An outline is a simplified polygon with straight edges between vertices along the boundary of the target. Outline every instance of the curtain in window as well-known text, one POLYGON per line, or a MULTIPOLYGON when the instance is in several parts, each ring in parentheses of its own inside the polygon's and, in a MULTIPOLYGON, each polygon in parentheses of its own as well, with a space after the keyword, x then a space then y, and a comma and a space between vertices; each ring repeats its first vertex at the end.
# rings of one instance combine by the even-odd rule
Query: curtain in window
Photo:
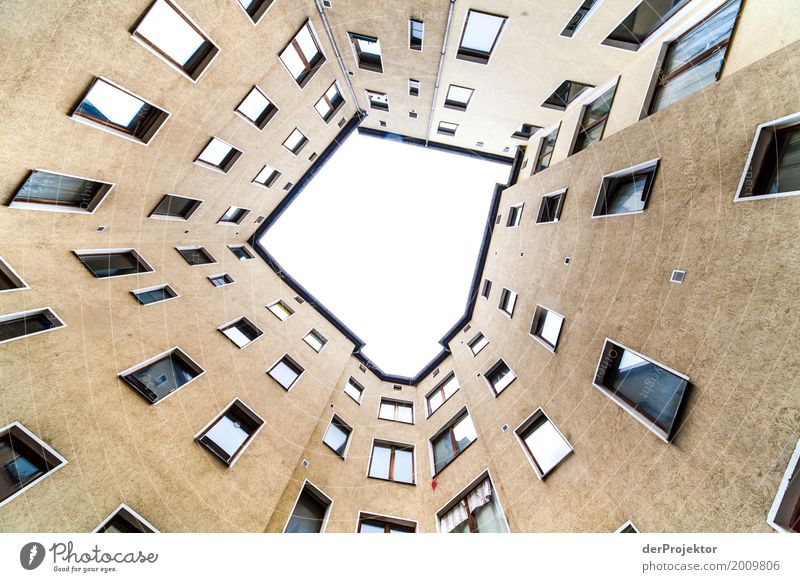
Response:
MULTIPOLYGON (((491 504, 493 493, 491 482, 488 476, 464 498, 457 503, 453 508, 440 518, 441 524, 441 530, 445 532, 452 532, 468 519, 468 507, 474 518, 478 521, 478 515, 482 515, 479 522, 479 531, 484 531, 480 526, 481 520, 486 524, 487 532, 498 531, 504 531, 504 528, 500 529, 491 523, 496 512, 493 508, 490 512, 479 511, 486 505, 491 504)), ((464 531, 469 531, 468 528, 464 531)))

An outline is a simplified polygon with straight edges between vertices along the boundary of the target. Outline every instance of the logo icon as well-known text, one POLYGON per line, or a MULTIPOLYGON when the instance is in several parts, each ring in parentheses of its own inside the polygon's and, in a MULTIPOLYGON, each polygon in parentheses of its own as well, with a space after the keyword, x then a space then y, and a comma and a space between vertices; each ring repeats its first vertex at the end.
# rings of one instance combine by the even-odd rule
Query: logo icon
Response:
POLYGON ((41 565, 45 557, 46 552, 44 546, 37 542, 30 542, 23 546, 20 552, 20 562, 23 568, 27 570, 33 570, 41 565))

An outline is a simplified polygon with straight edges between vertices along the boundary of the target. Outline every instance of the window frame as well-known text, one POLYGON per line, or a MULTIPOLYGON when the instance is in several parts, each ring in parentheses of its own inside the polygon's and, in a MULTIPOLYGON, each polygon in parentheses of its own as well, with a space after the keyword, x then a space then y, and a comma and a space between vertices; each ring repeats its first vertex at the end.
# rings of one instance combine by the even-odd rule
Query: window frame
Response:
POLYGON ((367 471, 366 475, 368 479, 375 479, 380 481, 396 483, 403 485, 416 486, 417 482, 417 470, 416 447, 412 444, 405 443, 373 437, 371 443, 369 461, 367 465, 367 471), (411 482, 400 481, 393 479, 395 459, 395 454, 397 450, 406 451, 410 451, 412 464, 411 470, 412 478, 411 482), (390 449, 390 462, 388 476, 387 478, 370 475, 376 446, 378 446, 390 449))
POLYGON ((122 513, 126 513, 137 522, 150 531, 142 531, 136 533, 160 533, 160 531, 147 520, 125 503, 122 503, 116 507, 91 533, 107 533, 102 531, 101 530, 109 524, 118 515, 122 513))
POLYGON ((102 203, 108 196, 115 185, 114 183, 38 168, 34 168, 28 172, 25 178, 15 190, 7 205, 11 208, 41 211, 83 214, 94 214, 102 203), (35 173, 41 173, 75 179, 99 185, 98 191, 87 204, 85 208, 78 206, 60 205, 46 202, 21 201, 17 199, 21 191, 35 173))
POLYGON ((346 460, 349 449, 353 439, 354 430, 352 426, 341 418, 338 414, 333 413, 329 421, 322 439, 323 444, 329 448, 336 456, 343 460, 346 460), (334 422, 335 421, 347 431, 344 450, 340 455, 326 440, 328 431, 330 430, 330 427, 334 422))
POLYGON ((455 136, 458 129, 459 125, 451 122, 445 121, 439 121, 437 128, 437 134, 453 137, 455 136), (446 127, 442 127, 443 124, 447 124, 449 126, 454 126, 454 128, 446 127))
POLYGON ((560 121, 554 128, 550 128, 549 132, 540 138, 535 157, 531 175, 533 175, 549 168, 553 161, 553 157, 558 140, 561 125, 560 121), (552 148, 550 151, 546 151, 546 145, 549 138, 554 135, 552 148), (540 167, 544 158, 549 155, 550 156, 546 166, 544 167, 540 167))
MULTIPOLYGON (((276 116, 280 109, 275 104, 257 84, 251 88, 234 109, 234 113, 246 122, 262 132, 271 120, 276 116), (269 103, 262 112, 258 119, 253 120, 239 109, 254 91, 260 94, 269 103)), ((240 0, 235 0, 238 4, 240 0)))
POLYGON ((607 174, 602 177, 600 187, 597 194, 592 214, 592 219, 602 219, 606 218, 642 214, 646 211, 647 205, 651 197, 660 164, 660 158, 656 158, 633 166, 607 174), (642 190, 643 202, 643 206, 641 210, 637 210, 625 212, 599 214, 604 206, 608 206, 609 200, 605 197, 608 195, 610 186, 618 179, 631 178, 638 174, 646 174, 645 183, 642 190))
POLYGON ((462 31, 456 50, 455 59, 472 62, 485 65, 489 64, 499 41, 506 27, 508 17, 480 10, 468 9, 466 14, 462 31), (462 47, 468 24, 470 15, 473 12, 497 18, 501 18, 503 20, 494 39, 491 47, 488 52, 471 49, 466 49, 462 47))
POLYGON ((414 97, 419 97, 421 90, 421 81, 417 79, 408 78, 408 95, 414 97), (413 86, 413 83, 416 83, 416 87, 413 86))
POLYGON ((523 450, 537 477, 541 482, 553 472, 568 458, 574 453, 574 448, 558 427, 541 407, 537 407, 513 432, 523 450), (545 422, 549 422, 570 450, 547 471, 543 471, 530 448, 524 439, 537 430, 545 422), (536 426, 542 418, 545 421, 536 426))
POLYGON ((417 521, 374 513, 360 510, 358 513, 358 520, 356 525, 356 529, 354 533, 366 533, 361 531, 361 526, 363 522, 375 522, 383 524, 385 527, 384 533, 393 533, 385 530, 392 527, 405 530, 410 530, 402 533, 417 533, 418 525, 417 521))
POLYGON ((587 97, 593 97, 591 101, 583 104, 578 117, 578 121, 569 152, 569 156, 574 155, 589 148, 593 145, 602 141, 605 136, 605 131, 610 118, 619 85, 619 77, 612 84, 606 85, 587 97), (607 114, 596 120, 584 127, 583 122, 587 114, 595 104, 606 96, 610 92, 612 93, 607 114), (587 135, 593 130, 602 124, 602 129, 597 140, 589 144, 578 149, 581 135, 587 135))
MULTIPOLYGON (((800 440, 798 440, 781 479, 766 520, 768 525, 778 532, 783 533, 795 533, 784 525, 779 524, 776 520, 788 493, 789 486, 793 483, 794 479, 800 478, 800 440)), ((795 508, 800 507, 800 501, 795 503, 795 508)))
POLYGON ((571 105, 578 101, 594 88, 595 86, 587 83, 583 83, 567 79, 561 83, 553 92, 541 105, 541 107, 557 111, 565 112, 569 109, 571 105), (556 93, 565 83, 569 83, 571 85, 578 85, 582 87, 572 98, 565 101, 563 106, 552 102, 553 97, 557 97, 556 93))
POLYGON ((181 390, 198 378, 206 374, 206 370, 177 345, 154 356, 153 356, 118 373, 117 377, 123 382, 133 389, 147 402, 153 406, 157 405, 181 390), (195 374, 191 379, 161 398, 156 400, 150 400, 144 393, 139 381, 131 376, 135 373, 173 355, 182 361, 183 365, 192 370, 195 374))
POLYGON ((301 92, 311 79, 322 67, 327 61, 327 57, 324 52, 310 19, 307 19, 303 25, 299 28, 288 43, 278 52, 277 56, 282 65, 301 90, 301 92), (299 49, 299 44, 296 39, 305 27, 308 27, 311 38, 319 54, 311 59, 313 61, 308 61, 305 54, 299 49), (300 58, 304 65, 304 71, 296 78, 284 62, 281 56, 291 45, 300 58))
POLYGON ((448 400, 454 396, 461 388, 461 385, 454 370, 453 370, 448 374, 432 389, 425 395, 425 402, 426 418, 430 418, 433 414, 444 406, 448 400), (430 399, 436 392, 440 392, 442 396, 442 403, 434 409, 431 408, 430 399), (444 387, 452 380, 459 386, 447 397, 444 387))
POLYGON ((388 94, 383 92, 365 89, 365 93, 369 104, 369 108, 374 110, 379 111, 389 112, 388 94), (378 97, 384 97, 386 101, 385 108, 383 103, 379 101, 373 101, 373 96, 378 97))
POLYGON ((259 339, 264 336, 264 332, 248 318, 245 316, 241 316, 236 318, 217 327, 217 330, 227 339, 240 350, 244 349, 259 339), (231 338, 225 333, 226 330, 235 327, 239 329, 236 323, 243 322, 257 332, 256 337, 250 340, 244 345, 240 346, 231 338))
POLYGON ((257 435, 267 425, 266 420, 251 408, 244 403, 238 396, 231 401, 220 412, 195 435, 195 440, 228 468, 232 468, 235 463, 240 459, 244 452, 252 443, 257 435), (253 432, 249 433, 247 437, 229 459, 225 460, 207 444, 200 440, 219 422, 225 417, 227 412, 234 408, 238 408, 238 412, 245 416, 252 416, 251 421, 258 423, 253 432))
POLYGON ((800 195, 800 190, 757 195, 742 195, 749 182, 753 182, 754 187, 757 174, 762 170, 763 159, 759 160, 757 169, 755 159, 764 156, 759 154, 759 149, 767 149, 773 140, 767 135, 769 142, 765 144, 764 138, 766 134, 797 125, 800 132, 800 110, 798 112, 767 122, 758 125, 751 145, 740 181, 733 202, 742 202, 772 199, 800 195))
POLYGON ((474 358, 490 343, 487 337, 481 332, 480 332, 471 339, 467 342, 467 346, 470 350, 474 358), (477 340, 481 337, 487 341, 475 352, 473 348, 473 344, 478 343, 477 340))
POLYGON ((306 146, 309 142, 309 138, 296 126, 284 140, 283 139, 282 145, 284 148, 295 156, 298 156, 300 153, 306 146), (295 150, 286 145, 289 140, 295 133, 295 132, 299 133, 302 138, 295 147, 295 150))
POLYGON ((345 99, 338 84, 338 80, 335 80, 325 91, 315 104, 314 108, 325 124, 329 124, 330 122, 338 113, 342 109, 346 103, 345 99), (316 106, 321 101, 325 101, 330 110, 327 116, 323 116, 319 111, 316 106), (335 106, 327 96, 327 93, 335 86, 339 100, 335 106))
MULTIPOLYGON (((23 433, 24 437, 31 440, 48 454, 52 456, 59 463, 51 468, 22 487, 17 491, 5 498, 0 500, 0 509, 25 492, 56 472, 70 462, 47 443, 18 421, 14 421, 4 426, 0 427, 0 436, 4 436, 13 430, 23 433)), ((44 459, 49 463, 48 459, 44 459)))
POLYGON ((629 517, 619 528, 616 529, 614 533, 641 533, 639 529, 635 525, 629 517), (629 527, 635 531, 629 532, 623 531, 629 527))
POLYGON ((492 285, 492 281, 487 278, 484 278, 481 290, 481 297, 488 300, 490 298, 491 294, 492 285))
POLYGON ((445 100, 443 104, 444 108, 463 112, 467 111, 470 102, 475 92, 476 89, 450 83, 445 94, 445 100), (450 99, 450 91, 454 88, 469 91, 469 96, 465 102, 450 99))
POLYGON ((492 395, 496 398, 505 392, 518 378, 516 374, 508 363, 507 364, 503 358, 498 358, 482 375, 492 395), (505 366, 513 377, 512 377, 511 381, 498 391, 489 379, 489 375, 493 373, 493 372, 502 365, 505 366))
MULTIPOLYGON (((468 496, 472 491, 486 479, 490 479, 489 480, 499 513, 505 527, 507 533, 511 533, 511 529, 509 526, 506 515, 501 503, 494 479, 492 478, 490 469, 486 468, 464 488, 439 509, 435 513, 436 528, 437 533, 443 534, 450 533, 441 531, 441 518, 455 506, 468 496)), ((481 533, 475 532, 470 524, 470 533, 481 533)), ((471 516, 471 509, 469 513, 471 516)))
POLYGON ((602 0, 595 0, 594 2, 578 22, 576 22, 575 26, 569 34, 565 34, 570 24, 580 11, 585 3, 584 1, 573 14, 564 26, 558 35, 567 38, 573 38, 583 26, 596 9, 602 2, 602 0))
POLYGON ((424 21, 419 19, 413 18, 408 18, 408 37, 409 41, 408 45, 408 49, 417 52, 423 52, 424 48, 424 40, 425 28, 424 21), (418 48, 415 46, 413 32, 413 26, 412 22, 421 25, 420 39, 418 48))
POLYGON ((250 13, 248 9, 244 7, 240 0, 234 0, 242 9, 252 24, 256 26, 264 15, 274 3, 274 0, 253 0, 258 3, 257 7, 253 10, 253 14, 250 13))
POLYGON ((352 50, 356 66, 359 69, 380 74, 384 74, 383 63, 383 54, 379 38, 372 36, 347 31, 348 41, 352 50), (358 40, 361 40, 370 43, 376 43, 378 50, 378 63, 369 62, 370 59, 374 59, 374 57, 368 57, 366 62, 363 61, 362 56, 363 51, 358 46, 358 40))
POLYGON ((551 224, 558 223, 560 220, 564 204, 568 189, 567 187, 542 195, 538 212, 537 213, 536 224, 551 224), (559 200, 554 213, 556 217, 552 220, 546 221, 547 220, 542 220, 545 209, 545 199, 556 198, 557 196, 559 200))
POLYGON ((329 340, 320 332, 316 328, 312 328, 303 336, 303 340, 314 352, 319 353, 324 349, 327 344, 329 340), (318 349, 313 345, 307 339, 309 335, 315 335, 320 341, 321 345, 319 349, 318 349))
POLYGON ((68 326, 61 317, 50 307, 37 308, 0 315, 0 325, 7 322, 32 316, 47 313, 51 314, 54 319, 60 323, 60 325, 56 325, 47 329, 25 334, 11 338, 5 339, 0 339, 0 345, 7 343, 54 331, 68 326))
POLYGON ((297 312, 289 306, 284 300, 279 299, 265 306, 268 310, 274 316, 281 322, 285 321, 297 312), (276 305, 281 305, 288 313, 285 318, 282 318, 273 311, 272 307, 276 305))
POLYGON ((82 94, 69 116, 73 120, 79 123, 145 146, 149 145, 165 124, 171 115, 166 109, 153 103, 103 76, 99 76, 94 78, 87 88, 82 94), (139 137, 132 132, 128 132, 123 129, 119 129, 113 122, 104 123, 78 111, 90 92, 99 83, 104 83, 140 101, 146 106, 153 107, 156 111, 151 113, 152 121, 143 136, 139 137))
POLYGON ((30 287, 11 265, 11 264, 0 255, 0 271, 2 271, 2 275, 11 282, 15 286, 5 289, 0 289, 0 294, 3 293, 30 289, 30 287))
POLYGON ((179 254, 187 263, 191 267, 200 267, 213 264, 218 264, 218 262, 204 246, 194 245, 187 246, 174 247, 179 254), (199 251, 212 261, 209 262, 197 263, 192 263, 183 255, 182 251, 199 251))
POLYGON ((598 361, 592 381, 592 385, 619 407, 630 415, 665 443, 670 444, 679 431, 680 427, 678 421, 682 414, 687 395, 692 385, 689 377, 642 354, 629 348, 622 343, 606 337, 602 344, 598 361), (598 374, 603 363, 606 346, 610 343, 672 374, 685 381, 684 391, 677 408, 674 424, 670 433, 666 434, 662 431, 650 420, 619 396, 603 385, 598 384, 598 374))
POLYGON ((647 3, 647 0, 641 0, 604 38, 599 44, 609 47, 633 52, 637 52, 652 41, 655 37, 658 30, 663 28, 665 24, 684 9, 687 5, 691 4, 691 0, 683 0, 682 4, 669 10, 665 15, 658 18, 656 25, 647 32, 641 41, 635 42, 624 41, 610 38, 612 34, 623 25, 623 23, 643 5, 647 3))
POLYGON ((135 276, 140 276, 157 272, 141 255, 135 248, 110 248, 108 249, 73 249, 73 253, 79 261, 95 279, 111 279, 135 276), (119 275, 110 275, 102 277, 98 276, 81 258, 85 256, 120 255, 130 253, 139 265, 143 266, 145 270, 119 275))
POLYGON ((357 382, 351 375, 345 383, 345 387, 343 391, 346 395, 354 401, 360 406, 361 406, 363 399, 364 393, 366 389, 362 384, 357 382), (359 399, 354 398, 351 394, 346 391, 347 386, 352 383, 354 387, 359 393, 359 399))
POLYGON ((281 177, 282 173, 278 170, 272 166, 265 164, 262 168, 253 179, 251 183, 260 187, 267 189, 271 188, 280 177, 281 177), (258 182, 257 179, 266 168, 273 170, 268 179, 264 182, 258 182))
POLYGON ((206 277, 216 289, 222 287, 232 284, 236 284, 236 280, 232 278, 228 272, 224 272, 223 273, 213 274, 206 277), (231 280, 221 285, 215 285, 212 279, 221 277, 225 278, 231 280))
POLYGON ((294 515, 301 497, 304 491, 309 490, 309 495, 315 498, 319 504, 324 506, 325 508, 320 524, 320 529, 317 533, 324 533, 325 531, 334 501, 308 479, 304 479, 300 487, 291 511, 283 528, 282 533, 287 533, 287 529, 294 515))
POLYGON ((514 317, 513 316, 518 298, 518 294, 514 291, 504 287, 501 292, 501 296, 498 305, 498 310, 510 319, 514 317), (508 304, 511 303, 511 307, 508 311, 508 304))
POLYGON ((243 207, 231 206, 225 212, 218 220, 217 223, 218 224, 226 226, 239 226, 246 218, 250 214, 251 210, 243 207), (222 219, 233 210, 235 210, 237 218, 236 220, 227 221, 222 219))
POLYGON ((440 428, 427 439, 430 458, 432 478, 440 474, 476 442, 480 438, 478 431, 473 422, 467 406, 466 405, 461 408, 440 428), (449 432, 452 447, 454 454, 452 458, 438 471, 436 469, 436 463, 434 441, 446 433, 449 432), (466 417, 469 417, 475 431, 476 437, 462 449, 458 448, 457 441, 455 440, 453 427, 466 417))
POLYGON ((180 294, 168 283, 143 288, 135 289, 130 291, 131 295, 139 302, 140 306, 144 307, 155 304, 161 303, 179 298, 180 298, 180 294), (172 295, 164 299, 146 303, 141 302, 138 294, 158 290, 160 289, 168 290, 172 295))
POLYGON ((193 163, 197 166, 212 171, 223 174, 227 174, 234 166, 239 159, 243 155, 243 151, 237 148, 231 144, 215 136, 212 136, 198 154, 193 163), (230 149, 223 159, 220 166, 212 163, 201 159, 201 157, 211 144, 217 141, 229 147, 230 149))
MULTIPOLYGON (((220 54, 221 50, 218 46, 181 7, 171 0, 161 0, 177 13, 209 46, 208 52, 191 71, 187 71, 183 66, 169 56, 153 42, 138 32, 138 28, 159 0, 153 0, 148 7, 137 20, 130 30, 131 38, 161 60, 196 84, 220 54)), ((189 60, 193 58, 202 47, 202 44, 189 60)))
POLYGON ((377 419, 408 425, 416 425, 416 416, 415 403, 411 401, 402 400, 390 397, 382 396, 379 402, 377 413, 377 419), (399 407, 410 407, 411 413, 411 422, 402 421, 397 418, 398 416, 397 412, 399 407), (384 403, 394 405, 394 418, 388 418, 381 416, 381 410, 384 404, 384 403))
POLYGON ((549 351, 555 354, 560 343, 566 318, 561 314, 540 304, 536 304, 529 332, 529 335, 549 351), (554 345, 552 345, 545 339, 539 335, 535 335, 534 331, 538 326, 539 321, 542 316, 546 317, 547 314, 552 314, 562 319, 561 324, 559 327, 558 336, 554 345))
POLYGON ((204 201, 205 200, 181 196, 171 193, 167 193, 160 199, 148 216, 148 218, 158 220, 178 221, 185 222, 189 220, 201 206, 204 201), (193 206, 189 209, 185 215, 177 216, 179 215, 156 214, 156 211, 161 204, 168 197, 190 201, 194 202, 193 206))
POLYGON ((267 369, 266 373, 284 392, 288 393, 295 387, 296 387, 302 377, 306 372, 306 368, 299 363, 296 359, 292 357, 287 353, 286 353, 277 360, 267 369), (288 362, 287 366, 292 369, 295 373, 299 372, 296 377, 288 387, 286 387, 271 374, 272 370, 276 368, 281 363, 285 360, 289 361, 288 362))
POLYGON ((508 217, 506 223, 506 228, 519 228, 521 223, 522 214, 524 209, 524 202, 523 202, 509 206, 508 213, 509 211, 508 217))
MULTIPOLYGON (((239 261, 245 261, 252 260, 256 257, 250 251, 245 244, 228 244, 227 247, 237 259, 239 261), (234 249, 241 250, 248 256, 245 257, 239 257, 234 249)), ((247 210, 247 214, 249 214, 250 210, 247 210)))

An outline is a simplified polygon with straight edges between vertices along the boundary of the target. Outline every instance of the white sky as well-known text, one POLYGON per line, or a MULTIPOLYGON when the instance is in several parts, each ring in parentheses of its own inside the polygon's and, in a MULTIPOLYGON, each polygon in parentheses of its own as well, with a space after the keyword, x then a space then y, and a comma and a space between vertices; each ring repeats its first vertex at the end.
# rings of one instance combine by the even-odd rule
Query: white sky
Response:
POLYGON ((510 166, 362 135, 353 134, 340 148, 260 241, 281 266, 366 343, 363 352, 387 373, 412 377, 442 349, 437 342, 463 314, 495 185, 507 182, 510 166))

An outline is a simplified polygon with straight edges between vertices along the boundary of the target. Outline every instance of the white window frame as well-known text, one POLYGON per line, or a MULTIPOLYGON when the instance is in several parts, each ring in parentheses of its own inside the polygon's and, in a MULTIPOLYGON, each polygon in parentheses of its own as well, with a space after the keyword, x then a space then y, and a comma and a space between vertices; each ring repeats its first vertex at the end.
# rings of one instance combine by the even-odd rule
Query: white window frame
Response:
POLYGON ((218 262, 214 256, 202 245, 190 245, 188 246, 181 246, 175 247, 182 259, 192 268, 205 266, 207 265, 218 264, 218 262), (189 263, 180 251, 185 251, 200 250, 202 249, 205 254, 213 260, 209 263, 205 263, 193 264, 189 263))
POLYGON ((131 514, 134 518, 152 531, 152 533, 160 533, 160 531, 147 520, 125 503, 121 503, 90 533, 99 533, 101 529, 105 526, 122 510, 126 511, 131 514))
POLYGON ((356 387, 360 389, 359 394, 359 399, 355 398, 344 389, 342 390, 347 396, 353 400, 360 406, 361 406, 363 399, 364 393, 366 389, 362 384, 358 382, 350 376, 345 384, 345 388, 352 382, 356 387))
POLYGON ((536 304, 534 311, 534 315, 530 326, 529 335, 535 340, 552 353, 556 352, 560 344, 564 326, 566 319, 563 315, 540 304, 536 304), (551 346, 542 338, 533 333, 533 328, 537 318, 537 313, 539 309, 541 309, 548 313, 550 313, 561 318, 562 320, 555 346, 551 346))
POLYGON ((521 223, 522 215, 524 208, 524 202, 516 204, 509 206, 509 214, 508 219, 506 223, 506 228, 519 228, 521 223), (514 212, 516 208, 516 224, 511 224, 511 220, 515 217, 514 212))
MULTIPOLYGON (((464 23, 461 29, 461 33, 456 45, 455 54, 456 59, 483 65, 487 66, 491 63, 501 39, 507 27, 509 17, 495 13, 469 8, 464 17, 464 23), (469 16, 471 12, 475 12, 494 17, 504 19, 491 47, 485 62, 482 60, 475 60, 468 58, 457 56, 461 49, 468 22, 469 16)), ((469 51, 473 49, 465 49, 469 51)))
POLYGON ((124 378, 142 369, 175 352, 179 352, 182 358, 186 360, 200 372, 190 380, 179 387, 162 398, 155 402, 150 402, 151 406, 156 406, 183 389, 188 385, 197 379, 206 374, 206 370, 201 366, 183 350, 179 346, 175 346, 131 367, 118 373, 117 376, 128 387, 144 398, 140 391, 130 385, 124 378))
POLYGON ((514 371, 504 358, 499 358, 481 375, 494 398, 498 398, 502 394, 519 378, 514 371), (488 374, 502 363, 508 368, 509 372, 513 377, 511 381, 502 389, 498 393, 488 378, 488 374))
POLYGON ((640 214, 644 213, 651 197, 660 164, 660 158, 656 158, 651 160, 637 164, 633 166, 604 175, 601 179, 600 185, 592 209, 592 219, 602 219, 640 214), (628 212, 601 214, 595 214, 595 210, 606 187, 608 182, 617 178, 633 175, 637 172, 653 169, 653 174, 652 181, 649 185, 645 183, 645 188, 649 188, 645 205, 642 209, 628 212))
POLYGON ((240 350, 244 349, 252 344, 265 335, 261 329, 246 316, 241 316, 219 326, 218 326, 217 330, 227 339, 240 350), (225 333, 224 328, 230 328, 232 325, 243 320, 246 321, 251 327, 260 332, 258 336, 242 346, 239 345, 225 333))
POLYGON ((316 353, 320 353, 324 349, 327 344, 329 340, 320 332, 315 328, 311 328, 303 337, 304 342, 316 353), (316 335, 321 341, 321 347, 317 350, 307 339, 309 335, 316 335))
POLYGON ((775 519, 785 496, 791 481, 792 475, 795 470, 798 470, 798 475, 800 475, 800 446, 800 439, 796 445, 780 483, 766 520, 769 526, 778 532, 783 533, 794 533, 775 522, 775 519))
POLYGON ((637 526, 633 523, 631 519, 629 517, 622 525, 616 529, 614 533, 622 533, 625 528, 629 526, 634 529, 636 533, 641 533, 637 526))
POLYGON ((131 293, 136 300, 138 305, 142 307, 148 307, 146 306, 162 303, 182 297, 169 283, 163 283, 163 284, 131 290, 131 293), (175 295, 162 300, 161 300, 144 304, 139 301, 137 294, 157 290, 167 288, 175 295))
POLYGON ((325 531, 334 501, 318 487, 309 480, 308 479, 304 479, 300 487, 285 524, 282 533, 285 533, 291 520, 300 498, 304 490, 308 487, 313 495, 323 502, 327 501, 325 513, 322 520, 319 533, 325 533, 325 531))
POLYGON ((288 393, 296 387, 302 377, 306 373, 307 369, 303 366, 294 358, 287 353, 286 353, 278 359, 271 365, 267 369, 266 373, 270 378, 276 384, 285 392, 288 393), (283 386, 284 385, 274 378, 270 373, 276 366, 284 360, 286 359, 294 366, 300 369, 301 371, 288 388, 283 386))
POLYGON ((230 274, 225 272, 209 275, 208 274, 208 279, 212 284, 216 288, 222 287, 233 284, 237 282, 230 274), (231 279, 231 282, 220 285, 215 285, 211 279, 219 277, 224 277, 226 276, 231 279))
POLYGON ((333 412, 327 424, 325 432, 322 438, 322 443, 332 451, 335 455, 343 460, 346 460, 348 452, 353 440, 354 431, 355 429, 339 415, 333 412), (349 429, 344 450, 341 456, 324 440, 334 419, 337 419, 339 423, 343 425, 349 429))
POLYGON ((423 52, 425 44, 424 42, 425 30, 425 24, 423 20, 415 18, 408 18, 408 50, 415 52, 423 52), (411 42, 412 22, 416 22, 422 25, 422 30, 419 49, 413 48, 411 46, 411 42))
POLYGON ((450 533, 441 531, 441 515, 451 508, 462 499, 473 489, 485 479, 489 478, 500 515, 504 522, 508 533, 512 532, 507 520, 500 498, 495 479, 492 477, 491 472, 488 467, 471 480, 467 486, 462 489, 446 503, 439 508, 434 514, 436 525, 436 531, 443 534, 450 533))
POLYGON ((253 179, 251 183, 257 186, 267 189, 271 188, 275 183, 281 177, 282 173, 274 167, 266 163, 253 179), (262 183, 257 181, 258 176, 267 168, 270 168, 272 171, 268 180, 262 183))
POLYGON ((60 461, 60 464, 54 467, 42 475, 28 483, 16 492, 3 500, 0 500, 0 507, 2 507, 63 467, 68 464, 67 460, 53 448, 18 421, 14 421, 0 428, 0 434, 4 434, 8 431, 15 427, 26 434, 30 438, 60 461))
POLYGON ((30 289, 30 287, 6 260, 0 255, 0 269, 13 283, 17 285, 16 287, 8 289, 0 289, 0 293, 11 292, 30 289))
POLYGON ((111 182, 100 180, 39 168, 35 168, 28 173, 25 180, 15 191, 12 199, 8 204, 9 208, 65 213, 84 214, 94 214, 102 203, 108 196, 116 184, 111 182), (87 207, 87 209, 72 207, 61 207, 53 204, 28 202, 15 200, 18 192, 31 176, 35 172, 41 172, 101 184, 107 187, 104 192, 97 195, 87 207))
POLYGON ((244 153, 243 151, 222 139, 212 135, 210 139, 197 155, 193 163, 199 167, 225 175, 230 172, 244 153), (206 150, 215 140, 220 142, 230 147, 231 150, 239 153, 235 158, 227 170, 223 169, 221 166, 218 166, 200 159, 202 155, 206 150))
POLYGON ((281 299, 269 303, 266 307, 270 313, 280 321, 283 322, 296 313, 286 302, 281 299), (290 313, 284 318, 282 318, 273 312, 271 308, 278 304, 282 305, 290 313))
MULTIPOLYGON (((239 103, 234 110, 235 114, 244 121, 258 130, 263 132, 263 131, 272 119, 278 114, 280 110, 271 98, 269 98, 263 90, 256 84, 249 90, 245 96, 239 103), (269 104, 266 109, 271 106, 275 109, 268 117, 264 123, 263 127, 259 126, 256 122, 248 117, 238 109, 250 95, 253 91, 257 91, 263 98, 267 100, 269 104)), ((236 3, 241 5, 238 0, 234 0, 236 3)))
POLYGON ((521 422, 513 432, 535 474, 540 481, 544 479, 553 472, 569 457, 574 453, 574 449, 569 441, 552 420, 540 406, 521 422), (520 435, 523 427, 527 430, 534 421, 539 419, 536 417, 542 417, 548 421, 570 450, 547 472, 540 471, 529 448, 520 435))
POLYGON ((167 193, 159 200, 148 216, 149 219, 172 221, 187 222, 197 211, 205 200, 201 199, 193 198, 172 193, 167 193), (155 211, 165 196, 170 196, 174 198, 179 198, 192 201, 197 202, 196 206, 184 217, 160 215, 155 215, 155 211))
POLYGON ((252 443, 258 434, 267 424, 266 420, 251 407, 245 404, 241 398, 236 397, 225 406, 199 431, 194 436, 195 441, 210 453, 213 457, 226 465, 228 469, 232 468, 237 461, 241 458, 246 450, 252 443), (237 402, 242 407, 248 410, 252 415, 261 420, 261 424, 257 427, 255 431, 247 437, 247 440, 239 451, 232 457, 228 463, 221 459, 215 454, 209 450, 207 446, 198 439, 202 435, 213 425, 220 421, 228 410, 237 402))
POLYGON ((471 353, 473 357, 475 357, 488 346, 490 342, 486 336, 481 332, 477 333, 472 339, 467 342, 467 346, 471 353), (483 345, 476 351, 473 350, 472 345, 477 340, 479 336, 482 336, 487 342, 483 345))
POLYGON ((566 196, 568 188, 567 187, 543 195, 540 200, 540 206, 536 218, 536 224, 551 224, 558 223, 560 220, 566 196), (550 221, 539 220, 539 216, 541 215, 542 207, 545 198, 554 198, 560 195, 560 199, 555 214, 555 219, 550 221))

